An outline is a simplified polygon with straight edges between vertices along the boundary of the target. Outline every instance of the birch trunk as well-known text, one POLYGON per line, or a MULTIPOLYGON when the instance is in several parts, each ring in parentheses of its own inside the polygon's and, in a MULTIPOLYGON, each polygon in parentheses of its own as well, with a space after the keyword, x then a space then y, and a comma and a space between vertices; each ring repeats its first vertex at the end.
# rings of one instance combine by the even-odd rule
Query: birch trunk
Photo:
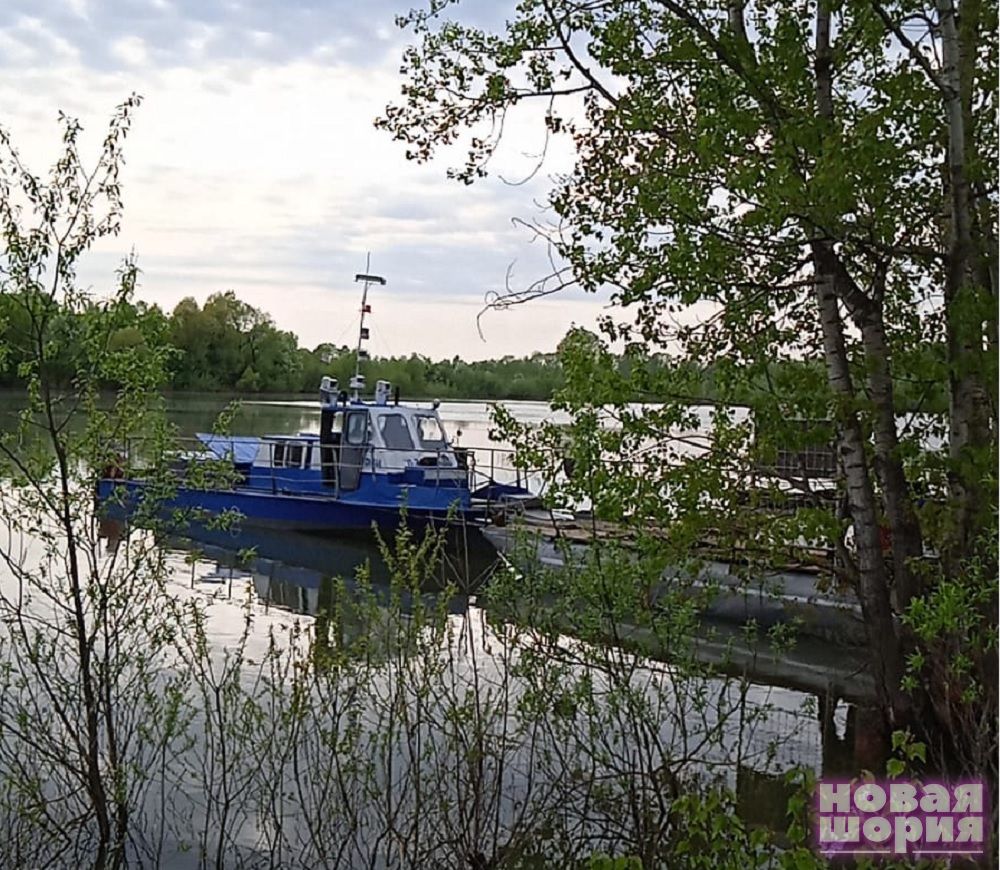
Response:
POLYGON ((874 410, 873 430, 875 453, 874 469, 881 488, 886 521, 890 532, 893 567, 892 584, 895 590, 897 611, 901 612, 923 591, 919 575, 912 561, 923 555, 923 538, 902 461, 896 418, 895 395, 889 346, 886 334, 882 296, 875 287, 870 294, 864 293, 851 276, 843 260, 838 257, 834 265, 835 274, 834 281, 837 294, 848 308, 861 336, 864 351, 868 391, 874 410))
POLYGON ((940 23, 942 66, 940 78, 947 128, 948 257, 945 289, 946 333, 949 362, 950 408, 949 450, 952 466, 950 475, 951 497, 955 513, 954 533, 948 559, 952 570, 958 569, 958 562, 968 551, 977 530, 979 509, 989 504, 977 456, 978 452, 989 447, 991 436, 990 396, 984 385, 981 371, 985 334, 979 310, 978 297, 985 288, 977 288, 977 259, 972 237, 973 218, 967 163, 969 145, 962 71, 973 59, 975 45, 963 44, 975 39, 978 27, 963 27, 964 41, 960 37, 955 3, 951 0, 937 0, 936 5, 940 23))
MULTIPOLYGON (((837 292, 860 291, 851 283, 845 283, 846 274, 830 239, 814 238, 811 247, 815 278, 815 297, 820 316, 828 380, 836 401, 839 445, 856 545, 859 580, 858 593, 869 638, 870 662, 881 705, 891 727, 897 727, 909 715, 909 702, 901 690, 903 655, 890 599, 888 578, 881 542, 879 513, 860 420, 855 405, 855 390, 850 371, 844 335, 844 321, 837 292)), ((817 110, 820 117, 832 125, 834 114, 830 8, 821 1, 817 7, 815 70, 817 110)), ((891 381, 884 399, 889 402, 890 433, 889 446, 895 441, 895 422, 891 407, 891 381)), ((870 349, 882 353, 880 372, 887 377, 888 371, 883 331, 883 347, 870 349)), ((854 304, 860 308, 862 301, 859 297, 854 304)), ((885 382, 878 381, 885 393, 885 382)))
POLYGON ((874 427, 875 467, 883 495, 886 519, 890 533, 893 576, 897 607, 900 612, 905 611, 912 599, 922 593, 920 580, 913 561, 922 555, 923 543, 921 531, 912 500, 901 457, 896 420, 894 392, 887 341, 881 309, 874 307, 861 318, 860 324, 865 355, 869 390, 875 411, 874 427))
POLYGON ((846 350, 843 319, 834 285, 835 257, 831 242, 813 241, 812 248, 815 277, 815 298, 820 315, 828 380, 836 401, 840 460, 843 468, 856 548, 859 579, 858 593, 869 639, 870 663, 880 703, 892 728, 901 725, 909 714, 909 703, 900 688, 903 671, 903 659, 890 599, 887 573, 882 551, 877 507, 860 421, 854 406, 855 396, 846 350))

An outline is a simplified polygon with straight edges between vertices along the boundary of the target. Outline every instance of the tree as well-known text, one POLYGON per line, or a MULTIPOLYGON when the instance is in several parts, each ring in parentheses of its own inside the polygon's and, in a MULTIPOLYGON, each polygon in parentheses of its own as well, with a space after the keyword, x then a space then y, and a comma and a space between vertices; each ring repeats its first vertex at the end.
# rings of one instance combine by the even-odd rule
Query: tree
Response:
POLYGON ((270 315, 238 299, 233 290, 210 295, 203 308, 190 296, 177 304, 170 320, 171 342, 183 353, 175 366, 174 383, 181 388, 210 389, 233 389, 252 392, 263 390, 293 390, 299 388, 300 363, 297 340, 293 333, 277 330, 270 315))
MULTIPOLYGON (((463 140, 468 158, 450 173, 467 184, 485 173, 510 112, 539 101, 547 136, 569 136, 577 150, 574 171, 555 179, 549 202, 554 220, 534 225, 563 265, 551 277, 500 301, 509 305, 574 283, 589 291, 610 286, 617 302, 638 311, 631 323, 605 322, 604 337, 671 358, 672 366, 656 374, 641 366, 626 380, 602 368, 609 360, 571 343, 564 403, 583 415, 596 404, 610 405, 624 428, 612 434, 589 433, 641 474, 610 479, 594 496, 623 518, 657 518, 680 544, 707 532, 745 541, 752 534, 771 544, 771 563, 799 537, 821 535, 838 550, 842 578, 857 590, 870 636, 871 662, 888 728, 921 727, 954 766, 995 772, 996 642, 966 653, 976 664, 959 675, 942 651, 963 640, 953 622, 950 642, 920 649, 907 613, 951 584, 961 584, 970 563, 979 562, 996 523, 997 251, 996 4, 979 0, 804 2, 769 4, 724 0, 693 5, 671 0, 524 0, 499 34, 442 18, 450 3, 436 2, 401 19, 420 39, 403 57, 403 99, 376 123, 406 144, 409 158, 426 161, 441 147, 463 140), (785 515, 750 513, 731 496, 780 445, 802 437, 791 423, 796 419, 830 419, 836 427, 844 509, 839 517, 817 507, 785 515), (714 430, 694 457, 664 447, 657 466, 640 459, 690 417, 691 385, 685 366, 711 367, 721 407, 714 412, 714 430), (930 393, 944 372, 949 398, 947 419, 901 419, 893 376, 906 376, 930 393), (634 413, 620 401, 636 389, 674 397, 660 408, 634 413), (944 346, 944 365, 900 372, 928 344, 944 346), (788 360, 823 364, 825 385, 805 367, 781 381, 775 367, 788 360), (751 405, 750 426, 726 409, 738 396, 751 405), (926 449, 945 421, 947 451, 926 449), (959 699, 952 687, 956 678, 971 689, 959 699)), ((995 608, 978 604, 986 638, 995 638, 995 608)))
POLYGON ((194 298, 186 297, 174 307, 170 320, 170 342, 181 352, 174 368, 173 382, 177 387, 192 389, 213 389, 218 384, 217 373, 213 371, 208 356, 209 348, 213 345, 208 322, 203 317, 200 307, 194 298))
POLYGON ((77 149, 81 125, 63 116, 63 150, 47 178, 36 175, 25 166, 5 131, 0 131, 0 225, 3 235, 0 286, 6 309, 16 311, 15 335, 19 377, 27 389, 27 404, 15 428, 0 435, 0 469, 5 481, 0 512, 7 529, 0 552, 6 572, 0 592, 3 709, 0 713, 0 776, 3 780, 4 850, 9 859, 37 866, 90 863, 99 868, 123 866, 135 815, 148 791, 149 779, 143 772, 150 748, 166 749, 173 740, 163 697, 147 690, 168 630, 159 607, 151 606, 162 559, 146 546, 130 546, 122 562, 101 558, 93 520, 93 482, 128 440, 141 434, 150 448, 165 434, 161 419, 146 413, 151 392, 163 379, 168 350, 147 345, 131 301, 138 270, 130 258, 122 264, 110 300, 98 302, 76 284, 78 259, 98 240, 118 232, 121 207, 119 176, 122 144, 140 99, 134 95, 117 108, 94 166, 84 166, 77 149), (109 413, 99 409, 100 387, 113 382, 119 389, 109 413))

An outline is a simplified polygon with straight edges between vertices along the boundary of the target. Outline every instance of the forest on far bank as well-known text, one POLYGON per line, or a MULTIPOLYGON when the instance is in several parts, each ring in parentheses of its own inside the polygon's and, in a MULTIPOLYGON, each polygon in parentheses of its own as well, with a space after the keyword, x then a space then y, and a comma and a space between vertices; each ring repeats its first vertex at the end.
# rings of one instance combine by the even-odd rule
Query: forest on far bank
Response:
MULTIPOLYGON (((354 347, 324 343, 310 349, 301 346, 295 333, 279 329, 269 314, 239 299, 233 290, 212 294, 203 305, 187 296, 168 315, 158 305, 136 302, 121 308, 121 326, 112 334, 110 350, 167 346, 172 349, 167 389, 184 392, 269 393, 314 393, 323 375, 335 376, 342 386, 348 384, 355 365, 354 347)), ((361 366, 370 388, 379 379, 389 380, 405 398, 418 398, 550 401, 565 383, 559 347, 553 352, 469 362, 458 358, 434 360, 419 354, 365 359, 361 366)), ((0 360, 0 387, 16 388, 24 384, 23 364, 32 357, 29 306, 56 305, 43 295, 0 294, 0 346, 6 349, 0 360)), ((710 366, 696 371, 689 361, 679 365, 687 370, 677 378, 678 363, 662 355, 651 356, 632 347, 614 360, 626 382, 636 366, 648 370, 647 391, 632 397, 636 401, 655 401, 668 398, 657 388, 665 369, 674 368, 671 384, 685 383, 692 402, 712 401, 717 395, 715 370, 710 366)), ((896 378, 901 410, 942 413, 947 407, 943 348, 927 346, 911 361, 906 378, 896 378)), ((84 349, 73 344, 81 332, 66 325, 53 376, 68 383, 84 349)), ((775 380, 804 377, 822 386, 823 381, 821 361, 775 361, 772 375, 775 380)), ((87 317, 86 313, 58 311, 57 317, 87 317)), ((774 387, 763 380, 752 388, 766 391, 774 387)))

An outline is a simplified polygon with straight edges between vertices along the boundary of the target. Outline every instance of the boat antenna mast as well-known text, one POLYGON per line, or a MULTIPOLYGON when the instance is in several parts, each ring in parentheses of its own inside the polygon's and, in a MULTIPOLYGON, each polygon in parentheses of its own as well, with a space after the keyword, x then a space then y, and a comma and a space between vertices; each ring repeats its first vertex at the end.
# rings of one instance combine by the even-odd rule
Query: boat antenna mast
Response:
POLYGON ((386 282, 385 278, 370 273, 370 266, 371 256, 369 251, 366 260, 366 268, 365 273, 355 274, 355 282, 363 282, 363 287, 359 331, 356 353, 356 360, 355 373, 351 380, 352 401, 359 401, 361 392, 364 388, 365 380, 360 372, 361 360, 368 357, 367 352, 362 349, 362 342, 369 338, 369 331, 365 324, 366 315, 371 314, 371 308, 367 301, 370 286, 374 284, 384 286, 386 282))

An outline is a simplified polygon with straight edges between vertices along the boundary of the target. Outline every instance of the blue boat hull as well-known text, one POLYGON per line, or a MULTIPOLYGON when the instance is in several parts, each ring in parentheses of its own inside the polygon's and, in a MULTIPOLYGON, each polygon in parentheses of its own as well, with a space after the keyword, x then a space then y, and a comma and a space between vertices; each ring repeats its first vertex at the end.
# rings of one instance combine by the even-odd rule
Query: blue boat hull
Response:
MULTIPOLYGON (((338 499, 320 494, 270 492, 246 489, 218 490, 200 490, 181 487, 159 505, 157 512, 160 516, 209 514, 216 517, 226 512, 239 512, 240 522, 247 525, 314 532, 397 527, 404 517, 407 525, 445 524, 449 522, 476 519, 459 490, 437 494, 437 505, 407 505, 403 513, 403 503, 392 505, 367 503, 359 500, 338 499)), ((97 496, 105 514, 111 518, 126 519, 132 515, 145 494, 145 485, 140 481, 103 479, 99 482, 97 496)))

